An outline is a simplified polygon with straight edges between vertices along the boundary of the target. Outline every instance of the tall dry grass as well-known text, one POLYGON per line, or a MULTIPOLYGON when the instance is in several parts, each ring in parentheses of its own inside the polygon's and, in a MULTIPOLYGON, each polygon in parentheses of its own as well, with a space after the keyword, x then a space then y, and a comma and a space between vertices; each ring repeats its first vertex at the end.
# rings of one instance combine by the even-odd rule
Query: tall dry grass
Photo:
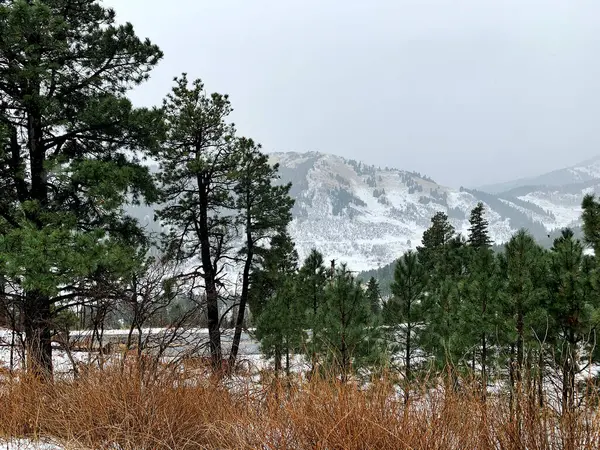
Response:
POLYGON ((489 396, 485 404, 476 389, 465 388, 458 392, 440 387, 421 391, 406 405, 393 384, 381 381, 364 388, 323 380, 283 382, 265 378, 260 385, 238 382, 236 388, 203 378, 182 383, 182 378, 165 376, 150 383, 140 382, 144 378, 111 370, 86 372, 77 380, 45 383, 25 376, 6 381, 0 385, 0 438, 50 438, 65 443, 67 448, 91 448, 154 449, 195 449, 202 448, 241 449, 504 449, 600 449, 600 422, 594 407, 582 408, 572 415, 562 416, 553 410, 523 403, 521 420, 515 421, 506 395, 489 396))

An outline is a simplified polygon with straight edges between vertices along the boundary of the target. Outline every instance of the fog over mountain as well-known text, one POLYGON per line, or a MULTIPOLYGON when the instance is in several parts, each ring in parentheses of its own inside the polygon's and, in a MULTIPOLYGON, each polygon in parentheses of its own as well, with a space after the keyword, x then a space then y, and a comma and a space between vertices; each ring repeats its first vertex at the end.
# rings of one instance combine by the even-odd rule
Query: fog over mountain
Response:
POLYGON ((378 165, 419 171, 450 187, 475 186, 534 176, 590 158, 600 153, 597 119, 600 115, 600 43, 598 25, 600 1, 519 0, 491 1, 469 0, 287 1, 259 0, 181 1, 171 8, 156 0, 104 0, 118 11, 118 20, 132 22, 140 36, 147 36, 164 50, 165 57, 148 81, 131 95, 135 104, 158 105, 172 86, 172 76, 185 71, 191 78, 202 77, 208 90, 229 94, 235 110, 233 118, 240 132, 263 144, 265 151, 319 151, 378 165))

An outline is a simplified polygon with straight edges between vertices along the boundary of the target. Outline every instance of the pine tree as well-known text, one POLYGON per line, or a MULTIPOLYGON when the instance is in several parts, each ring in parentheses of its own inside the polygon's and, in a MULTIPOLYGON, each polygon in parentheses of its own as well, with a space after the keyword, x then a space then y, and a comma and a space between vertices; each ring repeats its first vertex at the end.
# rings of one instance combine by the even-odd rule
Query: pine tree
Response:
POLYGON ((582 227, 584 235, 584 242, 592 247, 596 256, 600 257, 600 202, 596 201, 595 196, 591 194, 586 194, 582 202, 582 214, 581 218, 583 223, 582 227))
POLYGON ((289 375, 290 367, 290 353, 301 349, 305 336, 304 328, 306 324, 304 303, 298 294, 297 271, 298 257, 293 242, 286 232, 273 236, 268 248, 259 249, 258 259, 259 265, 253 272, 249 299, 251 310, 255 316, 257 338, 260 342, 262 351, 266 356, 275 358, 275 369, 278 373, 282 365, 282 357, 285 356, 285 370, 289 375))
POLYGON ((260 148, 250 139, 238 139, 238 166, 235 173, 235 183, 234 190, 236 197, 236 206, 239 216, 239 221, 244 230, 245 238, 245 245, 241 252, 244 263, 242 278, 242 288, 232 344, 228 366, 230 370, 234 368, 239 346, 249 290, 250 273, 256 250, 273 235, 284 233, 292 218, 291 211, 295 201, 288 195, 292 184, 282 185, 273 184, 278 180, 278 165, 271 166, 268 161, 268 157, 260 152, 260 148))
POLYGON ((320 322, 319 318, 325 301, 325 290, 327 275, 324 263, 323 255, 313 248, 310 253, 304 261, 298 276, 298 294, 305 304, 307 325, 311 331, 311 337, 307 345, 307 353, 310 357, 311 365, 311 373, 314 373, 317 367, 317 342, 320 331, 320 322))
POLYGON ((466 344, 458 331, 458 317, 464 293, 464 278, 466 262, 466 247, 464 239, 459 235, 454 235, 454 228, 449 222, 446 214, 439 212, 434 215, 430 228, 424 232, 422 241, 423 245, 417 248, 418 257, 428 277, 427 290, 423 303, 426 327, 422 335, 422 345, 425 351, 432 355, 436 364, 440 368, 447 368, 456 382, 455 368, 462 358, 466 344))
POLYGON ((235 128, 225 120, 232 110, 227 96, 215 93, 209 95, 205 92, 203 83, 198 79, 189 85, 186 74, 175 80, 175 86, 163 103, 168 130, 165 142, 156 155, 161 170, 159 177, 163 194, 163 206, 156 214, 170 229, 166 239, 167 253, 172 252, 181 263, 199 260, 199 267, 191 267, 186 277, 193 281, 199 274, 203 280, 205 293, 211 357, 214 370, 220 370, 222 361, 219 302, 220 275, 230 251, 231 241, 234 237, 235 203, 233 193, 237 163, 235 128))
POLYGON ((273 296, 282 281, 288 274, 292 274, 297 271, 298 261, 298 255, 293 241, 287 231, 282 233, 277 234, 270 239, 270 244, 267 248, 261 247, 257 248, 256 253, 256 257, 252 271, 250 275, 251 280, 248 300, 251 313, 254 317, 258 317, 264 308, 268 299, 273 296))
POLYGON ((479 248, 470 248, 467 273, 465 281, 465 291, 464 300, 459 313, 459 332, 466 342, 466 347, 473 348, 472 357, 472 370, 475 371, 475 361, 477 358, 480 370, 483 400, 486 396, 489 372, 489 368, 493 365, 492 357, 494 353, 492 345, 502 321, 499 293, 501 286, 496 258, 491 249, 484 247, 479 248))
POLYGON ((364 290, 347 269, 344 264, 336 271, 325 292, 325 301, 319 320, 321 322, 320 333, 316 338, 318 347, 333 372, 341 377, 342 382, 346 382, 349 376, 353 370, 363 366, 375 363, 381 356, 381 343, 378 332, 378 325, 371 313, 370 305, 364 294, 364 290))
MULTIPOLYGON (((403 354, 406 382, 411 382, 413 369, 412 358, 419 342, 418 330, 424 319, 423 314, 422 304, 427 282, 427 278, 423 267, 418 260, 416 253, 409 251, 397 262, 394 274, 394 280, 391 286, 392 296, 384 305, 383 314, 384 323, 392 327, 394 334, 400 337, 403 354)), ((405 401, 407 401, 409 390, 405 388, 405 401)))
POLYGON ((470 224, 468 242, 473 248, 489 248, 493 243, 489 236, 488 229, 488 223, 484 216, 485 208, 482 202, 479 202, 471 212, 470 219, 470 224))
MULTIPOLYGON (((522 230, 515 234, 505 246, 505 252, 500 257, 500 264, 501 274, 504 279, 504 285, 500 290, 505 327, 502 334, 508 348, 509 379, 511 390, 511 398, 516 398, 516 414, 519 421, 521 416, 520 407, 520 399, 523 389, 523 381, 532 382, 531 378, 524 379, 524 368, 532 365, 531 359, 525 360, 526 355, 533 357, 532 352, 526 352, 528 346, 535 347, 538 342, 537 336, 543 336, 547 322, 547 314, 543 302, 547 297, 547 281, 546 276, 547 268, 545 252, 526 231, 522 230)), ((532 375, 529 370, 527 376, 532 375)))
POLYGON ((59 297, 68 302, 70 294, 62 288, 101 272, 113 272, 131 264, 125 261, 133 252, 122 247, 143 240, 143 234, 136 222, 123 214, 122 207, 130 193, 135 201, 154 199, 155 193, 150 174, 130 154, 144 152, 156 146, 162 127, 159 111, 134 108, 125 95, 127 90, 147 79, 150 71, 162 57, 161 51, 147 40, 143 41, 136 36, 131 24, 115 25, 115 13, 93 0, 40 0, 0 2, 0 122, 4 137, 0 151, 0 185, 4 194, 0 204, 0 229, 4 230, 1 248, 8 275, 24 290, 23 310, 29 368, 46 376, 52 373, 51 340, 52 312, 59 297))
POLYGON ((483 203, 479 202, 471 212, 468 242, 469 246, 465 254, 467 259, 467 273, 465 283, 465 295, 460 314, 461 334, 465 343, 465 347, 473 347, 471 369, 475 371, 475 362, 478 355, 481 374, 482 394, 485 400, 487 388, 489 357, 489 339, 494 336, 496 330, 499 302, 497 295, 499 284, 495 257, 491 249, 492 243, 488 231, 488 223, 484 217, 485 209, 483 203))
POLYGON ((600 305, 598 293, 593 287, 593 266, 590 259, 583 256, 583 247, 579 241, 574 238, 572 230, 564 229, 560 237, 555 240, 551 252, 549 287, 551 298, 549 305, 549 311, 558 328, 558 342, 555 351, 559 358, 558 365, 562 375, 562 403, 563 411, 573 411, 575 407, 575 379, 579 371, 580 353, 583 349, 591 352, 591 348, 584 348, 584 344, 591 341, 595 326, 594 317, 598 312, 600 305))
POLYGON ((371 277, 368 282, 366 288, 366 296, 371 306, 371 310, 372 314, 376 316, 380 314, 381 310, 381 295, 378 282, 374 277, 371 277))
POLYGON ((282 358, 285 357, 285 374, 290 375, 290 357, 292 352, 300 350, 305 339, 304 323, 304 309, 296 291, 297 283, 296 274, 291 274, 282 279, 274 295, 268 298, 264 307, 257 319, 257 325, 256 332, 261 344, 261 349, 265 356, 275 358, 275 371, 279 372, 282 365, 282 358))
POLYGON ((437 253, 447 245, 454 235, 454 227, 449 223, 448 216, 442 212, 437 212, 431 219, 431 226, 424 232, 422 240, 422 245, 417 247, 418 256, 426 271, 431 271, 435 265, 438 258, 437 253))

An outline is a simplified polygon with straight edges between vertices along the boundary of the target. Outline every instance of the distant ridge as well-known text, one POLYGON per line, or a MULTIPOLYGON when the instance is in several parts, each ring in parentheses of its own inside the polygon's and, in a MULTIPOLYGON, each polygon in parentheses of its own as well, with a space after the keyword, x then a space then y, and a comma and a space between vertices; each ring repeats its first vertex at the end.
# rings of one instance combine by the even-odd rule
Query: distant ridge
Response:
MULTIPOLYGON (((456 230, 464 235, 468 234, 470 210, 480 201, 485 204, 492 238, 496 244, 503 244, 519 229, 526 228, 540 241, 561 228, 580 226, 581 200, 586 193, 600 194, 600 158, 595 158, 568 168, 554 171, 539 177, 504 184, 502 192, 494 193, 481 189, 451 188, 437 184, 434 180, 421 173, 393 168, 383 168, 359 161, 313 151, 303 152, 268 153, 271 163, 279 163, 280 183, 292 183, 291 194, 296 200, 289 230, 302 260, 315 247, 328 258, 347 263, 352 270, 363 271, 384 266, 394 261, 406 251, 420 244, 423 232, 430 226, 430 219, 438 211, 445 211, 456 230)), ((130 208, 129 212, 148 226, 149 230, 160 232, 160 224, 153 221, 153 208, 140 206, 130 208)))
POLYGON ((600 179, 600 156, 596 156, 569 167, 561 169, 557 169, 541 175, 531 177, 527 177, 505 182, 481 186, 476 189, 494 194, 496 194, 522 187, 531 187, 542 186, 547 187, 556 186, 560 186, 600 179))

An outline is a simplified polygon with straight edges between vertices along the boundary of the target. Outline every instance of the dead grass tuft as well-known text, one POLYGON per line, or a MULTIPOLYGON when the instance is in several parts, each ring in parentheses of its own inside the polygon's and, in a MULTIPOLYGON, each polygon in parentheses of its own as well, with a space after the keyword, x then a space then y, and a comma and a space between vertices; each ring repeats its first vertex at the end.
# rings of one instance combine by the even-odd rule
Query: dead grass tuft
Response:
POLYGON ((362 389, 326 380, 281 382, 272 379, 260 389, 249 384, 231 389, 218 382, 202 379, 181 384, 181 378, 164 376, 150 383, 139 381, 145 378, 110 370, 91 371, 75 381, 58 381, 46 384, 25 376, 11 379, 0 385, 0 438, 53 438, 71 448, 104 448, 117 443, 122 449, 189 449, 193 448, 280 449, 484 449, 600 449, 600 425, 595 407, 582 408, 575 413, 562 416, 550 408, 521 404, 521 420, 516 420, 507 395, 490 396, 484 404, 476 389, 464 388, 458 392, 440 387, 435 389, 418 389, 407 405, 392 383, 381 381, 362 389))

